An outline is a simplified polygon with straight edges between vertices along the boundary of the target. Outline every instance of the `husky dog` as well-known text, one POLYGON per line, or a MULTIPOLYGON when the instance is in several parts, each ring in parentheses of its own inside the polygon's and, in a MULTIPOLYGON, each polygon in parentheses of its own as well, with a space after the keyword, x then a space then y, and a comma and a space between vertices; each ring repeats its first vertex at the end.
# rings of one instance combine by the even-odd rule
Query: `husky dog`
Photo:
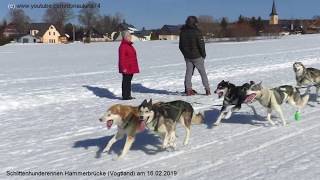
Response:
POLYGON ((241 86, 237 86, 227 81, 222 80, 217 86, 217 89, 213 92, 218 95, 219 98, 224 97, 223 104, 219 114, 218 118, 214 124, 215 126, 219 125, 222 119, 226 119, 230 118, 233 112, 241 109, 241 106, 244 102, 247 96, 246 92, 249 88, 251 84, 254 84, 254 82, 250 80, 250 84, 246 83, 241 86))
POLYGON ((99 119, 100 121, 106 123, 107 128, 109 129, 113 126, 111 125, 116 125, 118 126, 118 130, 117 132, 108 143, 104 149, 103 152, 109 152, 110 149, 113 144, 117 141, 121 139, 126 135, 127 135, 126 141, 122 152, 119 158, 122 158, 127 154, 131 147, 135 139, 135 135, 140 132, 144 130, 144 124, 139 118, 138 107, 129 106, 125 105, 121 105, 117 104, 118 105, 114 105, 108 109, 104 115, 99 119))
POLYGON ((307 88, 307 92, 310 92, 311 85, 316 87, 316 95, 317 101, 320 101, 320 95, 319 97, 320 87, 320 71, 319 69, 311 68, 307 68, 300 62, 296 62, 293 64, 293 68, 296 75, 297 86, 300 87, 304 85, 308 86, 307 88))
POLYGON ((271 114, 272 110, 273 110, 277 111, 280 115, 280 117, 284 126, 287 124, 286 120, 285 120, 281 106, 284 103, 288 103, 293 106, 297 108, 299 112, 307 103, 309 99, 309 95, 307 94, 301 95, 298 89, 292 86, 286 85, 278 87, 271 89, 264 88, 262 85, 262 81, 258 84, 252 84, 247 92, 247 94, 246 103, 253 102, 251 101, 258 100, 260 104, 266 108, 267 108, 267 119, 270 123, 271 125, 275 125, 274 121, 271 120, 271 114))
POLYGON ((191 123, 197 124, 201 124, 203 120, 203 116, 199 113, 196 116, 193 108, 190 103, 178 100, 179 101, 165 102, 161 102, 153 104, 151 99, 150 101, 144 100, 139 107, 140 120, 144 120, 146 128, 150 130, 159 134, 163 142, 162 148, 165 149, 169 147, 176 148, 176 125, 179 121, 185 129, 186 133, 183 145, 185 145, 189 143, 191 123))

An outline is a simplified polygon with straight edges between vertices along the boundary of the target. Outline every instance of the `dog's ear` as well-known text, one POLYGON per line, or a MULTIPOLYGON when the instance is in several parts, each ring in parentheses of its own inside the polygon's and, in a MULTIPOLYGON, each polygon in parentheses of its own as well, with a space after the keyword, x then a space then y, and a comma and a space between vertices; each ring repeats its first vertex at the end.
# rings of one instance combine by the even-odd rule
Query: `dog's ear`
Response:
POLYGON ((152 99, 150 99, 148 103, 149 106, 152 106, 152 99))
POLYGON ((146 99, 142 102, 141 106, 144 106, 148 103, 146 99))
POLYGON ((250 81, 250 85, 252 85, 256 83, 254 81, 250 81))

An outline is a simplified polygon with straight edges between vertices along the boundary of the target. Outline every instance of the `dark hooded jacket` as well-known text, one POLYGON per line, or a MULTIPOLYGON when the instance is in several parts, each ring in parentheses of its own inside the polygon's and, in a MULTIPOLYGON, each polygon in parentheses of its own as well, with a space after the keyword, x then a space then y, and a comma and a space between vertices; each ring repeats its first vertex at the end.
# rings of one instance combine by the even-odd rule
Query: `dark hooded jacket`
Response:
POLYGON ((189 23, 187 19, 186 25, 184 25, 181 29, 180 35, 179 48, 183 55, 186 59, 192 59, 201 58, 199 57, 205 58, 206 56, 205 45, 203 37, 201 31, 197 28, 196 23, 197 22, 190 22, 189 23))

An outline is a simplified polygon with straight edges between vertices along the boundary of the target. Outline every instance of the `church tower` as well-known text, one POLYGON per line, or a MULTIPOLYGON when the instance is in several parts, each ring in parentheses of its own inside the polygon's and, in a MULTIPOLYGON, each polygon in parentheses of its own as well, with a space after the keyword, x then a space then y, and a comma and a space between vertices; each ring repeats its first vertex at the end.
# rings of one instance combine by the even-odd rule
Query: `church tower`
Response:
POLYGON ((275 1, 273 1, 272 11, 270 15, 270 19, 269 24, 272 25, 278 25, 279 23, 279 19, 276 8, 275 1))

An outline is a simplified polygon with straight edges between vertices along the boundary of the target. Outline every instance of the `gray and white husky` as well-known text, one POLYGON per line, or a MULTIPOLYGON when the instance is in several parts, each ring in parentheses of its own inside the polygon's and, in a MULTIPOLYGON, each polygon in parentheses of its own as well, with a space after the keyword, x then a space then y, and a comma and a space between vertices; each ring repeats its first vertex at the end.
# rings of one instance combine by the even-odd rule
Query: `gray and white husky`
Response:
POLYGON ((297 107, 299 112, 308 102, 309 98, 308 94, 301 95, 298 89, 298 88, 292 86, 286 85, 270 89, 266 88, 263 87, 261 82, 258 84, 252 84, 247 92, 248 99, 252 101, 257 100, 260 104, 266 108, 267 108, 267 119, 270 123, 271 125, 275 125, 274 121, 271 120, 271 116, 272 110, 274 110, 278 112, 282 121, 282 124, 285 126, 287 123, 283 114, 283 112, 281 106, 282 104, 287 103, 295 107, 297 107))
POLYGON ((320 100, 320 95, 319 97, 320 89, 320 71, 319 69, 311 68, 307 68, 300 62, 295 62, 293 65, 293 67, 296 77, 297 86, 299 87, 303 86, 307 86, 307 92, 310 92, 310 88, 313 86, 317 87, 316 88, 316 96, 318 103, 320 100))
POLYGON ((171 147, 175 149, 176 147, 176 124, 181 123, 183 127, 184 127, 186 131, 186 135, 184 141, 184 145, 187 145, 189 141, 191 128, 191 124, 201 124, 203 120, 203 116, 199 113, 195 114, 194 110, 190 103, 178 100, 179 101, 165 102, 160 102, 153 104, 151 99, 148 103, 145 99, 138 109, 140 117, 140 120, 143 120, 146 126, 146 128, 160 135, 163 142, 162 148, 167 149, 165 148, 171 147))

